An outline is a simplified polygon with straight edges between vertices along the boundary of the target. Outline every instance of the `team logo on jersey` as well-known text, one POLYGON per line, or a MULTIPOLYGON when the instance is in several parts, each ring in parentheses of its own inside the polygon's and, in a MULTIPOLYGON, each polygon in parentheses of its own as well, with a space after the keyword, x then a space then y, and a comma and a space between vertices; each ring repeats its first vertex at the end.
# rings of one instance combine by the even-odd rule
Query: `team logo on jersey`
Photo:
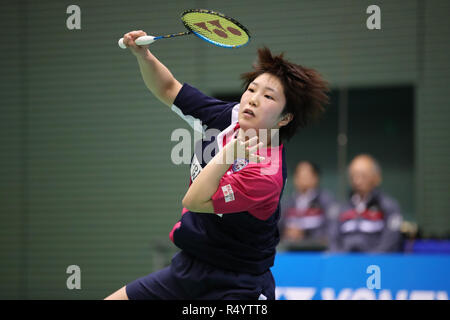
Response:
POLYGON ((249 161, 250 160, 244 159, 238 159, 234 161, 232 168, 233 172, 237 172, 241 170, 246 166, 248 165, 249 161))
POLYGON ((222 190, 224 197, 225 203, 232 201, 236 200, 235 199, 233 190, 230 184, 224 186, 222 186, 222 190))
POLYGON ((199 174, 202 170, 202 168, 196 155, 194 153, 194 156, 192 160, 191 167, 191 178, 193 182, 195 179, 199 174))

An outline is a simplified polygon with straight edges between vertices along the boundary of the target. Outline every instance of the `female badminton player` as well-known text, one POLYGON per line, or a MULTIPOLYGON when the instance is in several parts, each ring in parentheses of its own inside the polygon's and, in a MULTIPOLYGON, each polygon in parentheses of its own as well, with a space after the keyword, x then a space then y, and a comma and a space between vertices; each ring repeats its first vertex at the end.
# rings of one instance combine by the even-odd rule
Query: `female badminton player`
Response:
POLYGON ((239 102, 225 102, 208 96, 188 84, 178 82, 167 68, 149 51, 148 46, 137 46, 133 40, 147 34, 142 31, 133 31, 124 35, 124 43, 136 57, 144 81, 149 90, 164 104, 183 117, 199 119, 206 128, 214 128, 219 133, 209 141, 203 140, 192 156, 190 185, 182 201, 183 208, 181 218, 174 226, 169 236, 175 245, 181 249, 172 259, 171 264, 167 267, 131 282, 105 299, 205 299, 209 300, 228 299, 242 300, 275 299, 275 284, 270 269, 274 262, 275 253, 279 238, 277 224, 280 215, 279 204, 286 180, 285 150, 282 143, 292 137, 298 129, 305 126, 324 111, 324 106, 328 101, 327 84, 315 70, 289 62, 281 55, 273 56, 268 48, 258 49, 258 59, 251 72, 243 73, 244 91, 239 102), (270 129, 277 130, 281 144, 276 142, 269 132, 266 139, 261 139, 261 131, 270 129), (214 153, 209 161, 202 154, 208 146, 214 153))

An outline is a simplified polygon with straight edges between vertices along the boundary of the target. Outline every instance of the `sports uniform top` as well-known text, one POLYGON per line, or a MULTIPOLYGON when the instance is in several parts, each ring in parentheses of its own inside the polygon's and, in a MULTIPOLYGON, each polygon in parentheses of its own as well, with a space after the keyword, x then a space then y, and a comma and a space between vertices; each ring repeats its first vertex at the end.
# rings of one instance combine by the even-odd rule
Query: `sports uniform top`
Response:
MULTIPOLYGON (((222 177, 217 190, 212 197, 212 201, 215 213, 196 213, 183 208, 181 218, 174 226, 170 234, 170 238, 176 246, 191 255, 214 266, 232 271, 259 274, 266 272, 274 264, 275 248, 279 241, 279 234, 277 226, 280 216, 280 199, 285 185, 287 172, 283 145, 266 148, 265 160, 260 163, 249 163, 244 159, 237 159, 222 177)), ((229 141, 236 135, 239 129, 238 116, 239 104, 235 102, 226 102, 208 96, 188 84, 184 84, 174 102, 172 109, 194 127, 194 119, 201 120, 201 126, 195 126, 203 131, 203 138, 196 146, 191 162, 190 184, 207 164, 206 161, 214 156, 229 141), (212 127, 215 134, 209 134, 212 127)))

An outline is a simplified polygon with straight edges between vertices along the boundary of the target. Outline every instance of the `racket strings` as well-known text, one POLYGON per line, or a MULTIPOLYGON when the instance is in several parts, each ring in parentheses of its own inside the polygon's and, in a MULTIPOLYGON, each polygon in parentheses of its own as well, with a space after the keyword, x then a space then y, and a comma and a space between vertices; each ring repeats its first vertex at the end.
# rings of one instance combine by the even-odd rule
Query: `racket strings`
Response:
POLYGON ((182 17, 183 22, 187 28, 201 37, 219 44, 231 47, 238 47, 247 43, 250 38, 248 31, 236 21, 220 14, 212 12, 200 11, 194 11, 190 12, 185 12, 182 17))

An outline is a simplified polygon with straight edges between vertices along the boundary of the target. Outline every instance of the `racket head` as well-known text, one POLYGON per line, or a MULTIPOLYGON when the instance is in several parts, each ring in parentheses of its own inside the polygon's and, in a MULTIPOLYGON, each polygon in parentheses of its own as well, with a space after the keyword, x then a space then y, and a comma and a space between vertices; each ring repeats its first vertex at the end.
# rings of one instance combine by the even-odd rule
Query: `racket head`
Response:
POLYGON ((244 46, 249 43, 251 37, 247 28, 234 19, 223 14, 215 11, 204 9, 190 9, 185 11, 181 15, 181 19, 185 27, 191 32, 201 39, 220 47, 231 48, 238 48, 244 46))

